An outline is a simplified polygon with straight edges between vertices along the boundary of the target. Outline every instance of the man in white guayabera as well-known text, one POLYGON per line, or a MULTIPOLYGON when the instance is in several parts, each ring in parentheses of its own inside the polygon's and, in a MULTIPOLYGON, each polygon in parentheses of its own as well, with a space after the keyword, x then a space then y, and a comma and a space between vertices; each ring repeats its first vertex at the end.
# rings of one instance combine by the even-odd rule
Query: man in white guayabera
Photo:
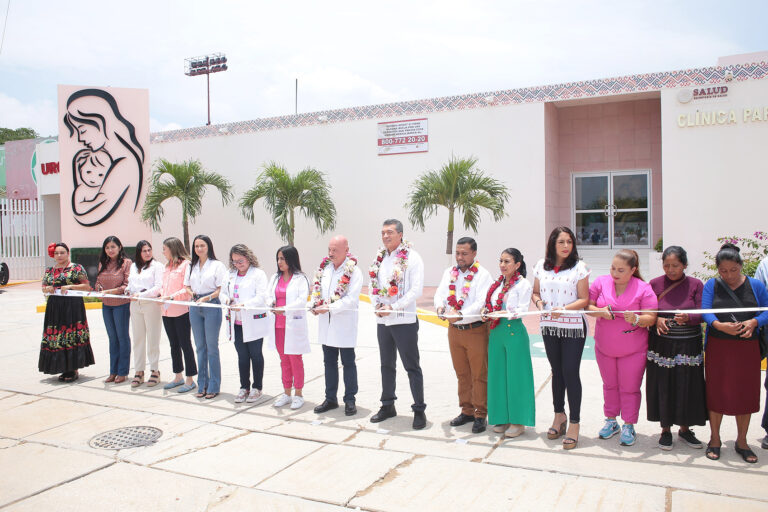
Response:
POLYGON ((381 408, 371 419, 375 424, 397 415, 395 407, 396 365, 397 351, 407 373, 414 402, 412 408, 414 414, 413 429, 423 429, 426 425, 423 379, 422 371, 419 363, 418 336, 419 323, 416 314, 416 300, 422 295, 424 270, 422 259, 409 243, 403 240, 403 225, 398 219, 388 219, 383 222, 381 234, 384 246, 379 251, 369 271, 369 291, 377 319, 377 335, 380 353, 382 380, 381 408))

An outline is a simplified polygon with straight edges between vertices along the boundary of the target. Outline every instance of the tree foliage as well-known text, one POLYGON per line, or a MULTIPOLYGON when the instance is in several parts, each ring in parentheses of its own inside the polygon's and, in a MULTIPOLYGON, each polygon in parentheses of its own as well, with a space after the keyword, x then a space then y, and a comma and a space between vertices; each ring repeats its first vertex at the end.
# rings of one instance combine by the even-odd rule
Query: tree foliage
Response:
POLYGON ((412 185, 408 200, 405 206, 409 213, 409 220, 416 229, 424 230, 426 222, 429 218, 437 213, 439 206, 448 209, 448 220, 446 254, 451 254, 453 249, 454 217, 456 213, 460 214, 464 228, 476 233, 478 228, 482 211, 489 211, 497 223, 506 215, 505 206, 510 197, 505 185, 476 168, 477 159, 473 157, 465 158, 452 157, 450 161, 437 171, 430 171, 417 178, 412 185))
POLYGON ((274 162, 269 162, 257 177, 255 185, 243 194, 239 202, 242 214, 250 223, 255 221, 254 205, 259 199, 263 199, 265 207, 272 217, 277 232, 288 244, 293 245, 295 236, 295 214, 296 208, 306 217, 313 221, 320 233, 325 233, 334 228, 336 224, 336 209, 330 194, 331 186, 327 183, 325 174, 309 166, 292 177, 284 167, 274 162))
POLYGON ((0 127, 0 145, 10 141, 33 139, 39 137, 39 134, 31 128, 21 128, 13 129, 0 127))
POLYGON ((142 219, 150 225, 154 231, 159 231, 164 211, 162 204, 168 199, 175 198, 181 202, 182 213, 183 240, 186 250, 190 250, 188 221, 193 221, 202 212, 202 201, 208 187, 212 187, 221 193, 222 206, 228 204, 233 198, 232 186, 226 178, 216 172, 205 170, 199 160, 190 160, 180 163, 174 163, 164 159, 160 159, 153 170, 150 188, 142 212, 142 219))

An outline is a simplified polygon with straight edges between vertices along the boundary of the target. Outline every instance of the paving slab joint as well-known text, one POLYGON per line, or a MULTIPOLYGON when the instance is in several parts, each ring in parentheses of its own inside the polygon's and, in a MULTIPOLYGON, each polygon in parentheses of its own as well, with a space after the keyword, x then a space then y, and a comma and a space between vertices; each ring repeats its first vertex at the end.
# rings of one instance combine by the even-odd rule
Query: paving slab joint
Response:
POLYGON ((348 506, 351 501, 357 498, 362 497, 368 494, 378 487, 394 480, 400 475, 400 470, 401 470, 409 466, 416 460, 425 457, 426 455, 416 454, 390 469, 387 473, 378 479, 365 489, 358 492, 343 505, 348 506))
MULTIPOLYGON (((146 466, 151 468, 163 470, 162 468, 156 468, 155 466, 182 456, 188 455, 203 450, 210 448, 214 448, 226 443, 230 442, 252 433, 250 430, 243 430, 240 434, 230 438, 222 440, 215 444, 197 447, 185 452, 181 453, 159 460, 146 466)), ((170 440, 190 433, 206 425, 200 425, 200 426, 167 439, 170 440)), ((144 464, 136 463, 140 466, 144 464)), ((241 429, 233 429, 237 431, 241 429)), ((130 462, 125 460, 122 462, 130 462)))

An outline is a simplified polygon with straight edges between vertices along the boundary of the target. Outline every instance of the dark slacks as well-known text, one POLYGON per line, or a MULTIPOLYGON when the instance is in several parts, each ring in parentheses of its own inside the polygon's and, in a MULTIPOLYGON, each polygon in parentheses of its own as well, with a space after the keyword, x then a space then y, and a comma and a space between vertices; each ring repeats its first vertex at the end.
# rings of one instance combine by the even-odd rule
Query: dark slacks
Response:
POLYGON ((571 423, 579 423, 582 398, 582 384, 580 378, 580 365, 585 344, 585 337, 577 337, 569 338, 547 335, 542 335, 546 353, 552 372, 552 390, 554 413, 565 412, 564 406, 565 396, 567 391, 569 407, 569 419, 571 423))
POLYGON ((339 375, 338 360, 340 355, 343 368, 343 373, 345 392, 343 399, 345 403, 354 403, 356 394, 358 390, 357 370, 355 360, 355 351, 353 347, 343 348, 322 345, 324 358, 325 376, 325 399, 331 402, 338 403, 337 396, 339 380, 339 375))
POLYGON ((197 375, 197 367, 194 353, 191 341, 191 330, 189 318, 189 312, 176 317, 163 316, 162 321, 170 344, 172 363, 172 368, 174 373, 180 373, 186 370, 185 376, 189 377, 197 375))
POLYGON ((422 371, 419 364, 418 338, 419 320, 413 323, 388 326, 381 324, 377 324, 377 335, 381 362, 382 390, 381 401, 383 405, 393 405, 397 398, 395 394, 396 386, 396 371, 397 353, 399 352, 402 363, 408 375, 411 391, 414 402, 411 407, 414 412, 425 411, 423 379, 422 371))
POLYGON ((241 389, 250 390, 250 372, 253 371, 253 388, 260 390, 263 388, 264 359, 262 350, 263 342, 262 338, 251 341, 244 341, 242 325, 235 324, 234 329, 235 338, 234 345, 238 355, 238 366, 241 389))
MULTIPOLYGON (((765 403, 764 412, 761 425, 764 430, 768 436, 768 394, 767 392, 765 403)), ((768 372, 766 372, 766 376, 764 386, 768 392, 768 372)))

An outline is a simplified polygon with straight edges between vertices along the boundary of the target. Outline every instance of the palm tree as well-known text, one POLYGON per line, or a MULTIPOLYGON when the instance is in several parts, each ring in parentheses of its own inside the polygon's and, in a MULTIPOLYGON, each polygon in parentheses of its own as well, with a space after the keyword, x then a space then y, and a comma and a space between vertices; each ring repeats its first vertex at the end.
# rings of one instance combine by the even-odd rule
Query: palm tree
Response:
POLYGON ((269 162, 257 178, 255 185, 243 194, 239 203, 242 215, 253 224, 255 217, 253 207, 256 200, 263 199, 265 206, 271 215, 277 231, 281 237, 291 245, 294 245, 295 225, 295 210, 298 208, 304 216, 314 221, 318 230, 323 234, 336 227, 336 210, 330 195, 330 186, 325 179, 325 174, 313 168, 308 167, 292 177, 285 168, 274 162, 269 162))
POLYGON ((405 207, 409 212, 409 220, 415 228, 424 230, 426 220, 437 212, 439 206, 448 208, 448 220, 446 254, 452 255, 454 226, 454 216, 457 211, 462 215, 464 228, 476 233, 480 219, 481 209, 489 210, 495 221, 499 221, 506 215, 504 209, 509 196, 506 186, 501 182, 484 174, 481 170, 475 168, 477 158, 453 158, 438 171, 430 171, 422 175, 414 181, 410 195, 405 207))
POLYGON ((181 202, 182 212, 183 241, 186 249, 190 252, 189 233, 189 221, 193 221, 202 211, 202 200, 208 186, 212 186, 220 192, 222 200, 222 206, 228 204, 233 198, 232 186, 228 180, 216 172, 205 170, 199 160, 190 160, 180 163, 174 163, 164 159, 160 159, 152 173, 151 184, 142 212, 142 219, 146 222, 156 231, 160 231, 160 222, 164 214, 162 203, 168 199, 176 198, 181 202))

